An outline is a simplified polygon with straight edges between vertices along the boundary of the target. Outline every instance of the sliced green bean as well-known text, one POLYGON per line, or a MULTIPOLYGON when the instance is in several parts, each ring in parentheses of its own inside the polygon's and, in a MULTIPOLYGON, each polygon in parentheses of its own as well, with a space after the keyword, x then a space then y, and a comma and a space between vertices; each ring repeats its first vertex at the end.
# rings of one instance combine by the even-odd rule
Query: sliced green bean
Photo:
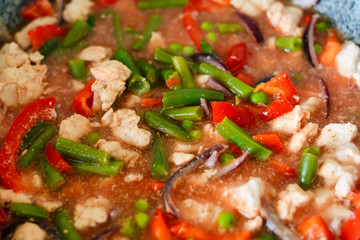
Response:
POLYGON ((43 133, 36 138, 36 139, 28 149, 24 155, 22 157, 18 163, 17 166, 25 169, 27 170, 31 163, 45 147, 48 141, 55 135, 56 131, 56 127, 53 125, 48 125, 50 126, 46 126, 46 128, 43 133))
POLYGON ((80 234, 77 231, 74 226, 72 218, 69 213, 65 210, 60 210, 57 214, 55 220, 55 224, 57 228, 59 233, 60 233, 61 237, 62 240, 81 240, 82 238, 80 234))
POLYGON ((200 103, 200 99, 203 98, 208 101, 222 101, 224 98, 224 93, 220 91, 204 89, 198 89, 194 88, 192 89, 183 89, 181 90, 164 92, 163 95, 163 107, 164 109, 173 107, 177 107, 191 105, 199 105, 200 103))
POLYGON ((15 216, 25 218, 38 218, 45 219, 49 218, 49 212, 45 209, 41 207, 32 204, 24 203, 11 203, 10 208, 11 211, 15 216))
POLYGON ((101 134, 98 132, 93 132, 89 133, 86 137, 86 141, 90 144, 95 144, 100 138, 101 134))
POLYGON ((161 71, 160 75, 162 80, 165 82, 170 79, 174 77, 175 76, 179 77, 180 78, 177 72, 171 69, 165 69, 161 71))
POLYGON ((81 59, 73 59, 68 61, 68 67, 73 77, 79 80, 86 80, 87 76, 87 71, 85 63, 85 61, 81 59))
POLYGON ((71 46, 84 37, 88 35, 90 28, 88 24, 85 20, 77 19, 74 23, 65 37, 62 43, 62 46, 66 48, 70 47, 71 46))
POLYGON ((60 42, 59 40, 55 38, 52 38, 46 42, 39 50, 40 54, 44 56, 44 58, 43 60, 47 58, 58 46, 60 42))
POLYGON ((75 161, 69 161, 69 164, 75 168, 77 172, 84 173, 94 174, 104 176, 114 176, 118 174, 125 164, 123 161, 114 160, 110 160, 109 164, 107 165, 103 165, 94 163, 75 161))
POLYGON ((297 37, 278 37, 280 38, 275 38, 275 46, 278 48, 288 52, 293 52, 301 50, 302 45, 302 41, 301 38, 297 37))
POLYGON ((163 9, 177 7, 181 7, 185 6, 188 2, 188 0, 150 0, 145 1, 140 1, 138 2, 138 6, 140 10, 144 10, 163 9))
POLYGON ((179 73, 181 80, 183 89, 184 88, 195 88, 195 83, 191 72, 184 58, 180 56, 175 56, 171 58, 176 71, 179 73))
POLYGON ((229 34, 243 32, 245 30, 243 26, 241 24, 233 22, 220 22, 216 24, 216 25, 220 34, 229 34))
POLYGON ((226 117, 225 117, 221 123, 217 126, 216 130, 226 139, 231 142, 243 151, 249 151, 251 156, 256 158, 262 161, 266 161, 272 153, 272 151, 261 144, 253 140, 252 136, 247 133, 236 124, 226 117))
POLYGON ((217 68, 210 64, 204 62, 200 64, 200 73, 205 74, 211 75, 214 78, 219 81, 240 97, 243 98, 249 98, 252 93, 255 89, 251 87, 238 79, 230 74, 223 71, 217 68))
POLYGON ((303 153, 309 153, 313 154, 317 156, 320 154, 320 149, 314 146, 309 146, 305 148, 304 147, 303 153))
POLYGON ((150 111, 146 111, 145 114, 145 121, 148 126, 163 133, 167 134, 176 138, 186 141, 190 141, 191 139, 190 135, 189 135, 185 129, 181 127, 167 119, 155 113, 150 111))
POLYGON ((166 179, 169 175, 169 170, 166 153, 166 149, 164 144, 157 133, 155 133, 154 136, 153 140, 152 153, 152 176, 157 179, 161 180, 166 179))
POLYGON ((50 191, 51 192, 55 191, 62 187, 65 183, 65 180, 60 171, 59 171, 51 166, 49 162, 42 156, 40 159, 40 165, 45 176, 46 181, 50 191))
POLYGON ((266 233, 262 235, 253 239, 254 240, 278 240, 276 236, 274 234, 270 233, 266 233))
POLYGON ((94 26, 95 28, 96 22, 96 16, 97 18, 96 14, 93 13, 89 15, 87 20, 86 21, 89 26, 90 30, 93 30, 94 26))
POLYGON ((301 157, 301 160, 299 170, 299 179, 300 185, 303 189, 307 189, 306 190, 310 188, 315 177, 317 168, 317 156, 311 153, 303 153, 301 157))
POLYGON ((140 60, 136 62, 136 65, 141 73, 146 79, 150 84, 151 87, 154 87, 158 85, 159 83, 159 74, 155 67, 147 61, 140 60))
POLYGON ((155 14, 153 15, 152 15, 150 20, 142 33, 141 37, 132 45, 132 49, 137 51, 143 49, 148 43, 151 37, 152 32, 157 30, 160 25, 162 18, 160 15, 155 14))
POLYGON ((171 65, 172 63, 172 59, 173 55, 160 47, 157 47, 154 52, 154 60, 155 60, 161 63, 171 65))
POLYGON ((27 133, 23 139, 21 144, 20 151, 21 152, 25 149, 29 147, 38 136, 41 135, 50 124, 46 122, 40 122, 36 124, 27 132, 27 133))
POLYGON ((184 107, 174 108, 163 110, 161 113, 166 116, 176 120, 189 120, 198 121, 202 119, 203 115, 203 110, 201 106, 188 106, 184 107))
POLYGON ((201 47, 204 53, 212 54, 217 56, 218 55, 213 47, 207 42, 203 39, 201 39, 201 47))
POLYGON ((87 145, 76 142, 73 141, 65 138, 60 137, 57 139, 56 146, 56 151, 65 156, 73 159, 78 160, 85 162, 96 163, 105 166, 109 164, 110 160, 110 154, 106 152, 100 151, 94 148, 87 145))

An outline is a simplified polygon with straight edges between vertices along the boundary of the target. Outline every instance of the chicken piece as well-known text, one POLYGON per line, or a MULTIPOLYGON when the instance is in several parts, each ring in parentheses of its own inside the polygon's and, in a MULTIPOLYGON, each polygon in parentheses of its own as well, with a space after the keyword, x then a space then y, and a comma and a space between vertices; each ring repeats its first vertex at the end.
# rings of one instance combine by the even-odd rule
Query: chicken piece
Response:
POLYGON ((139 95, 129 94, 131 95, 127 95, 126 98, 125 102, 124 107, 129 108, 135 108, 136 106, 140 106, 142 101, 141 97, 137 96, 139 95))
POLYGON ((205 136, 206 137, 210 140, 219 143, 227 143, 227 140, 216 130, 216 126, 210 123, 208 123, 203 126, 203 132, 205 136))
POLYGON ((67 4, 66 5, 63 12, 63 17, 66 22, 71 23, 75 22, 78 19, 86 20, 87 19, 91 9, 94 4, 94 2, 89 0, 71 0, 71 2, 67 4))
POLYGON ((315 203, 318 208, 323 208, 325 205, 326 207, 329 205, 327 205, 333 198, 334 200, 334 195, 333 191, 326 187, 322 188, 318 188, 314 190, 315 199, 315 203))
POLYGON ((79 230, 84 230, 90 227, 95 227, 98 225, 106 222, 108 218, 108 211, 109 201, 100 195, 98 198, 91 198, 81 204, 80 203, 75 206, 74 211, 74 226, 79 230))
POLYGON ((344 206, 339 204, 332 204, 331 206, 326 208, 326 209, 323 213, 324 220, 328 223, 328 226, 331 231, 335 236, 339 236, 341 232, 341 229, 344 223, 350 218, 353 213, 348 209, 344 206))
POLYGON ((141 155, 138 152, 124 148, 119 142, 115 141, 107 141, 103 139, 100 139, 95 145, 95 147, 102 151, 108 152, 111 156, 112 157, 118 160, 122 160, 126 162, 126 166, 132 168, 130 167, 135 167, 136 162, 140 159, 141 159, 141 155))
POLYGON ((300 31, 298 29, 298 25, 302 17, 302 11, 300 8, 292 6, 285 6, 281 2, 277 1, 276 1, 267 9, 266 14, 269 20, 272 25, 283 33, 283 34, 288 35, 295 36, 300 34, 300 31))
POLYGON ((265 191, 265 187, 263 182, 260 178, 256 177, 251 179, 247 182, 239 186, 232 187, 226 188, 222 195, 229 205, 230 205, 236 209, 242 214, 249 218, 254 218, 260 214, 261 204, 261 198, 265 191))
POLYGON ((175 141, 174 145, 173 147, 174 151, 178 152, 189 153, 197 153, 199 150, 200 146, 198 144, 192 143, 188 143, 181 141, 175 141))
POLYGON ((56 17, 49 16, 45 17, 37 18, 28 24, 18 32, 16 34, 15 32, 14 38, 18 44, 19 44, 22 49, 25 49, 31 46, 31 43, 30 38, 28 35, 28 33, 30 30, 40 26, 54 24, 56 24, 57 20, 56 17))
POLYGON ((85 136, 86 135, 91 132, 90 120, 83 116, 75 113, 71 116, 65 119, 61 122, 59 132, 59 136, 65 138, 69 139, 73 141, 79 142, 81 137, 85 136))
POLYGON ((58 209, 62 206, 62 203, 60 201, 54 200, 50 200, 43 197, 36 197, 35 201, 36 205, 44 208, 48 211, 51 212, 53 212, 58 209))
POLYGON ((272 130, 283 134, 288 135, 294 134, 300 130, 302 126, 306 124, 306 123, 309 118, 309 112, 306 112, 302 110, 300 106, 297 105, 292 111, 285 114, 275 119, 270 121, 269 123, 272 130))
POLYGON ((170 159, 174 164, 179 166, 184 164, 188 162, 193 158, 196 156, 193 154, 178 152, 174 152, 171 157, 170 159))
POLYGON ((149 52, 154 53, 155 49, 158 47, 164 48, 166 47, 165 40, 163 37, 160 32, 152 32, 151 34, 151 38, 150 38, 148 46, 149 52))
POLYGON ((320 135, 317 139, 316 142, 317 146, 322 147, 324 147, 328 149, 333 149, 338 148, 342 145, 344 145, 350 143, 356 136, 358 132, 358 129, 356 125, 349 123, 345 123, 347 124, 329 124, 325 126, 322 130, 320 135))
POLYGON ((114 60, 104 62, 98 66, 90 69, 91 73, 92 73, 96 80, 92 86, 92 90, 94 93, 93 107, 91 108, 95 111, 107 111, 115 101, 117 96, 121 95, 125 89, 126 80, 130 77, 131 72, 125 65, 118 61, 114 60))
POLYGON ((142 174, 138 174, 130 173, 128 174, 124 177, 124 181, 127 182, 138 182, 142 180, 143 179, 143 175, 142 174))
POLYGON ((0 188, 0 203, 3 205, 7 203, 17 202, 20 203, 32 203, 32 201, 31 196, 24 193, 16 193, 12 190, 8 189, 0 188))
POLYGON ((296 153, 300 151, 305 145, 306 143, 310 141, 317 135, 318 131, 318 124, 312 123, 308 123, 307 125, 298 132, 293 135, 288 145, 288 150, 291 152, 296 153))
POLYGON ((276 209, 279 216, 281 220, 291 221, 293 218, 294 213, 296 212, 297 208, 305 206, 308 203, 312 200, 313 196, 313 194, 309 191, 305 191, 300 188, 297 184, 289 184, 279 195, 279 200, 278 200, 276 209))
POLYGON ((86 61, 97 62, 101 62, 107 59, 111 56, 112 53, 111 48, 101 46, 97 46, 93 45, 95 46, 90 46, 84 49, 79 53, 78 58, 86 61))
POLYGON ((197 87, 200 88, 207 88, 208 84, 209 81, 211 77, 210 75, 198 74, 199 75, 195 75, 194 80, 196 84, 197 87))
POLYGON ((34 223, 29 222, 25 222, 25 223, 19 225, 16 229, 11 239, 14 240, 45 240, 47 237, 47 235, 45 231, 36 224, 34 223))
POLYGON ((147 147, 150 143, 152 135, 150 131, 143 129, 138 127, 138 125, 140 118, 133 109, 120 109, 114 112, 112 108, 105 113, 101 119, 102 126, 106 126, 111 128, 114 137, 131 145, 141 148, 147 147))
POLYGON ((323 102, 320 98, 316 97, 311 97, 304 102, 300 104, 301 109, 305 112, 309 112, 311 114, 317 111, 317 110, 321 105, 323 102))
POLYGON ((231 0, 230 2, 232 6, 233 6, 241 12, 252 17, 256 17, 257 16, 268 9, 270 7, 274 0, 231 0))
POLYGON ((19 48, 19 46, 13 42, 3 46, 0 51, 0 102, 7 107, 14 107, 26 105, 34 101, 40 97, 44 87, 43 83, 47 70, 47 65, 40 65, 38 62, 32 65, 28 54, 19 48))
POLYGON ((360 47, 355 44, 354 42, 350 41, 346 41, 341 47, 341 51, 337 54, 336 59, 336 63, 337 69, 340 74, 341 75, 348 78, 353 78, 356 80, 356 84, 360 87, 360 47))
POLYGON ((247 220, 243 225, 243 229, 247 231, 251 231, 252 232, 260 230, 263 224, 263 220, 261 216, 256 216, 255 218, 247 220))
POLYGON ((343 163, 351 164, 356 165, 360 165, 360 152, 356 145, 353 143, 348 143, 348 144, 340 146, 336 151, 331 154, 337 159, 335 160, 337 160, 343 163))

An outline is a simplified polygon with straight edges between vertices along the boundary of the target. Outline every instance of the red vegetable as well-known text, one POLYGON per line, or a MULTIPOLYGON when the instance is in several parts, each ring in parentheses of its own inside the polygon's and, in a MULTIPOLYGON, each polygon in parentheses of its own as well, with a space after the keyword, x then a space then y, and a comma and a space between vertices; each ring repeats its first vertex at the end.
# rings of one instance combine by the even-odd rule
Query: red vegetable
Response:
POLYGON ((51 121, 56 119, 56 113, 54 109, 54 105, 56 101, 55 98, 44 98, 39 100, 38 100, 24 108, 22 112, 18 115, 12 124, 5 138, 0 154, 0 176, 2 183, 5 187, 13 190, 16 192, 20 192, 24 190, 24 186, 23 181, 21 175, 17 172, 16 167, 16 157, 20 148, 21 143, 23 138, 33 125, 40 121, 51 121))
POLYGON ((62 172, 67 172, 71 170, 72 168, 61 156, 61 155, 54 150, 48 143, 45 149, 45 155, 48 162, 49 162, 51 166, 58 170, 62 172))
POLYGON ((313 216, 306 219, 305 219, 300 228, 300 233, 304 236, 305 240, 332 240, 333 238, 331 233, 322 217, 318 216, 313 216))
POLYGON ((170 88, 168 89, 173 89, 174 86, 177 85, 181 84, 181 81, 179 77, 175 76, 166 81, 167 88, 168 87, 170 88))
POLYGON ((331 29, 328 32, 328 34, 325 40, 324 48, 319 57, 319 61, 321 64, 328 65, 333 65, 335 61, 335 59, 338 53, 340 52, 341 48, 340 43, 337 36, 337 32, 335 30, 331 29))
POLYGON ((308 16, 305 16, 304 23, 305 23, 305 27, 307 27, 308 26, 310 22, 312 17, 310 15, 306 15, 308 16))
POLYGON ((211 103, 213 115, 213 122, 215 123, 219 123, 226 117, 227 117, 238 125, 241 126, 251 126, 257 123, 254 115, 252 111, 251 110, 244 107, 238 107, 233 105, 233 104, 225 102, 213 102, 215 101, 211 102, 211 103))
POLYGON ((104 7, 112 5, 118 2, 118 0, 96 0, 96 4, 101 6, 105 6, 104 7))
POLYGON ((30 30, 28 33, 32 46, 34 50, 37 50, 46 43, 49 39, 57 37, 64 36, 66 33, 66 29, 62 27, 60 27, 56 25, 43 25, 45 26, 40 26, 30 30))
POLYGON ((247 47, 245 43, 241 43, 232 47, 232 48, 226 61, 225 60, 225 64, 232 73, 237 73, 243 69, 243 67, 247 62, 247 47))
POLYGON ((293 110, 293 108, 289 101, 284 97, 282 96, 280 96, 275 100, 264 110, 260 116, 261 119, 265 121, 269 121, 274 119, 284 114, 293 110))
POLYGON ((183 222, 181 222, 172 226, 171 226, 170 230, 173 235, 181 239, 187 239, 192 237, 198 240, 204 240, 217 239, 209 234, 209 233, 202 229, 188 224, 189 223, 183 222))
POLYGON ((155 97, 151 98, 143 98, 141 104, 142 107, 145 108, 152 108, 161 107, 162 103, 162 99, 158 97, 155 97))
POLYGON ((91 89, 92 84, 96 81, 92 80, 85 85, 84 89, 79 92, 76 97, 73 104, 73 108, 75 112, 84 116, 87 117, 91 116, 93 113, 92 109, 93 99, 94 94, 92 90, 91 89))
POLYGON ((2 209, 4 208, 0 208, 0 226, 1 226, 7 223, 8 221, 8 217, 4 210, 2 209))
POLYGON ((229 146, 229 148, 234 155, 239 155, 243 154, 243 151, 235 145, 233 143, 229 142, 227 143, 229 146))
POLYGON ((276 152, 280 152, 284 149, 284 145, 283 145, 281 140, 277 134, 273 132, 269 132, 271 133, 264 133, 256 135, 253 136, 253 139, 258 142, 259 142, 267 147, 268 147, 276 152))
POLYGON ((360 208, 357 208, 353 214, 344 225, 342 228, 340 239, 345 240, 359 240, 360 238, 360 208))
POLYGON ((350 200, 352 204, 355 208, 360 208, 360 194, 356 192, 351 192, 348 197, 350 200))
POLYGON ((240 72, 236 75, 236 79, 237 78, 243 82, 250 86, 253 86, 255 78, 255 77, 252 76, 244 72, 240 72))
POLYGON ((294 105, 299 103, 300 101, 300 97, 297 91, 293 85, 288 74, 284 72, 282 72, 277 75, 270 80, 270 81, 266 83, 262 83, 257 86, 256 87, 254 91, 256 92, 258 91, 262 91, 269 95, 271 95, 274 97, 281 95, 285 97, 290 103, 294 105))
POLYGON ((32 20, 37 18, 39 17, 48 16, 52 16, 54 15, 52 9, 51 3, 47 0, 35 0, 37 1, 33 2, 29 5, 21 12, 21 16, 26 19, 32 20))
POLYGON ((277 173, 278 174, 285 178, 294 178, 296 175, 295 170, 290 166, 286 165, 274 160, 270 160, 269 163, 270 165, 277 173))
POLYGON ((155 213, 152 218, 150 223, 150 227, 151 235, 153 236, 155 240, 172 240, 171 232, 166 223, 164 215, 161 209, 156 209, 155 213))

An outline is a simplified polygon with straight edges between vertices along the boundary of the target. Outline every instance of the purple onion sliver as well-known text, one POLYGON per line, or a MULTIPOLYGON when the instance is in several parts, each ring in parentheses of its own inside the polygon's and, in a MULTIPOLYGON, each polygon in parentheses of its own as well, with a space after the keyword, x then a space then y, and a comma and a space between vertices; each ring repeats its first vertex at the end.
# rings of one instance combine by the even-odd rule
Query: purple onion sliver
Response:
POLYGON ((262 43, 264 40, 264 38, 261 32, 256 23, 252 19, 245 15, 239 12, 235 12, 235 14, 240 20, 242 24, 254 40, 258 43, 262 43))
POLYGON ((209 82, 208 80, 207 87, 209 87, 211 89, 218 90, 224 92, 225 95, 231 97, 234 95, 230 90, 214 79, 215 78, 210 77, 209 82))
POLYGON ((212 155, 209 158, 204 164, 205 167, 209 168, 213 168, 216 164, 218 160, 218 158, 219 156, 217 151, 214 151, 212 155))
POLYGON ((218 171, 217 172, 214 176, 216 178, 220 178, 228 174, 234 170, 249 156, 250 152, 248 151, 247 151, 240 156, 240 157, 233 159, 231 163, 228 164, 223 167, 218 171))
POLYGON ((314 29, 316 22, 319 18, 320 17, 319 14, 314 14, 311 19, 310 23, 309 24, 305 30, 303 36, 303 43, 304 53, 306 57, 310 63, 313 67, 317 67, 319 65, 316 53, 314 47, 314 29))
POLYGON ((200 98, 200 104, 203 110, 204 111, 207 118, 211 118, 212 116, 210 108, 207 102, 204 98, 200 98))
POLYGON ((324 96, 326 104, 326 113, 325 117, 328 118, 330 114, 330 94, 326 83, 323 79, 319 78, 319 80, 324 96))
POLYGON ((220 69, 221 70, 228 72, 230 72, 226 65, 225 64, 222 59, 221 59, 217 56, 212 54, 202 53, 198 53, 190 56, 190 59, 195 62, 197 63, 206 62, 220 69))

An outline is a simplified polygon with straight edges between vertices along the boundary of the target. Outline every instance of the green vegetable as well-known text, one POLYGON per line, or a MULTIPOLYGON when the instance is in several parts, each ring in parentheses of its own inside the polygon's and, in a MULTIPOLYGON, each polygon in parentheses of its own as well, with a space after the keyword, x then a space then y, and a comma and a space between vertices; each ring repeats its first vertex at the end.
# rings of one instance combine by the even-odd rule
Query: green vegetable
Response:
POLYGON ((39 122, 30 129, 25 136, 22 141, 21 146, 19 152, 21 152, 32 144, 36 138, 44 132, 50 124, 46 122, 39 122))
POLYGON ((75 228, 73 224, 73 221, 69 213, 65 210, 60 210, 57 214, 55 220, 55 224, 57 228, 59 233, 60 233, 61 237, 62 240, 81 240, 82 238, 75 228))
POLYGON ((88 134, 86 138, 86 141, 91 144, 95 144, 100 138, 100 133, 98 132, 92 132, 88 134))
POLYGON ((158 85, 159 83, 159 74, 158 72, 153 65, 146 61, 140 60, 136 62, 136 66, 137 66, 140 72, 146 79, 149 83, 151 87, 154 87, 158 85))
POLYGON ((183 89, 184 88, 195 88, 195 83, 191 72, 184 58, 180 56, 175 56, 171 58, 175 69, 179 74, 181 79, 183 89))
POLYGON ((234 155, 233 155, 229 153, 224 153, 220 156, 219 161, 220 163, 224 165, 226 165, 232 162, 233 160, 234 159, 235 159, 234 155))
POLYGON ((174 108, 163 110, 161 113, 166 116, 167 116, 176 120, 191 120, 198 121, 202 119, 203 115, 203 111, 201 106, 187 106, 185 107, 174 108))
POLYGON ((211 31, 213 26, 211 22, 207 21, 205 21, 201 23, 201 28, 205 31, 211 31))
POLYGON ((314 47, 316 54, 320 54, 322 51, 322 46, 319 44, 314 44, 314 47))
POLYGON ((138 2, 138 6, 140 10, 146 10, 159 9, 163 9, 175 7, 181 7, 185 6, 188 2, 188 0, 147 0, 145 1, 140 1, 138 2))
POLYGON ((157 30, 162 20, 162 17, 159 15, 155 14, 153 15, 152 15, 150 20, 145 28, 142 33, 141 37, 132 45, 132 49, 138 51, 144 48, 148 43, 151 37, 152 32, 157 30))
POLYGON ((154 134, 152 150, 152 176, 157 179, 165 179, 167 178, 169 174, 169 170, 167 160, 166 151, 164 143, 163 143, 158 135, 159 134, 154 134))
POLYGON ((326 30, 330 28, 331 26, 331 24, 329 22, 325 21, 320 21, 322 22, 318 22, 315 27, 316 27, 317 32, 323 33, 327 31, 326 30))
POLYGON ((150 204, 146 201, 148 200, 141 200, 143 199, 136 201, 134 205, 135 210, 138 212, 144 212, 148 209, 149 205, 150 204))
POLYGON ((226 229, 229 229, 235 224, 236 220, 235 216, 232 213, 228 212, 223 212, 221 213, 220 213, 217 219, 219 227, 226 229))
POLYGON ((220 22, 216 24, 217 28, 218 28, 218 32, 221 34, 227 34, 243 32, 245 30, 243 26, 241 24, 237 23, 234 23, 220 22))
POLYGON ((48 125, 50 126, 46 126, 46 128, 36 139, 28 149, 16 166, 26 169, 30 166, 31 163, 45 147, 45 146, 50 139, 54 136, 56 131, 56 127, 53 125, 48 125))
POLYGON ((132 34, 138 34, 138 31, 136 29, 129 27, 125 29, 125 33, 130 34, 134 35, 132 34))
POLYGON ((163 95, 163 107, 164 109, 174 107, 184 106, 191 105, 199 105, 200 103, 200 98, 203 98, 208 101, 222 101, 224 98, 224 93, 220 91, 204 89, 198 89, 194 88, 192 89, 183 89, 181 90, 164 92, 163 95))
POLYGON ((51 166, 49 162, 42 156, 40 159, 40 165, 45 176, 45 179, 49 188, 50 192, 56 191, 57 190, 65 184, 65 180, 60 171, 59 171, 51 166))
POLYGON ((195 53, 195 48, 193 46, 187 45, 183 47, 183 53, 187 56, 189 56, 195 53))
POLYGON ((45 209, 41 207, 36 206, 31 204, 25 203, 11 203, 10 208, 11 212, 16 216, 18 217, 29 218, 39 218, 44 219, 49 218, 49 212, 45 209))
POLYGON ((44 56, 44 59, 42 61, 48 57, 58 46, 60 42, 59 40, 55 38, 52 38, 46 42, 39 50, 40 54, 44 56))
POLYGON ((85 63, 85 61, 81 59, 74 59, 68 61, 68 65, 70 72, 74 78, 81 80, 86 80, 87 76, 87 71, 85 63))
POLYGON ((301 50, 302 45, 302 41, 301 38, 297 37, 277 37, 279 38, 275 38, 275 46, 280 49, 284 50, 287 52, 295 52, 301 50))
POLYGON ((137 213, 134 217, 135 221, 137 225, 140 229, 145 229, 147 227, 150 220, 150 218, 148 214, 141 212, 137 213))
POLYGON ((250 99, 252 103, 257 104, 266 104, 267 100, 268 100, 267 96, 264 92, 260 91, 252 93, 250 99))
POLYGON ((62 43, 62 46, 66 48, 67 48, 73 45, 78 41, 88 35, 90 28, 88 24, 85 20, 77 19, 74 23, 65 37, 62 43))
POLYGON ((73 141, 65 138, 59 137, 58 138, 56 144, 56 151, 63 155, 72 159, 79 160, 84 162, 97 163, 100 165, 109 165, 110 158, 110 154, 106 152, 101 151, 87 145, 76 142, 73 141))
POLYGON ((318 156, 320 153, 320 149, 314 146, 309 146, 305 148, 304 147, 303 153, 310 153, 316 155, 314 156, 318 156))
POLYGON ((210 33, 206 33, 208 34, 206 35, 208 40, 212 42, 215 42, 217 40, 217 36, 216 33, 212 32, 208 32, 210 33))
POLYGON ((154 60, 155 60, 161 63, 170 65, 171 63, 172 65, 172 59, 173 55, 163 49, 159 47, 157 47, 154 52, 154 60))
POLYGON ((300 186, 304 189, 309 189, 315 177, 317 168, 317 156, 311 153, 303 153, 301 157, 301 160, 299 170, 299 178, 300 186))
POLYGON ((189 134, 191 137, 193 141, 195 141, 199 140, 202 136, 202 134, 200 130, 193 130, 189 132, 189 134))
POLYGON ((212 46, 208 43, 202 38, 201 41, 201 47, 204 53, 212 54, 217 56, 218 55, 212 46))
POLYGON ((182 127, 188 131, 193 129, 195 125, 191 120, 184 120, 182 123, 182 127))
POLYGON ((168 48, 168 49, 172 54, 176 54, 181 51, 182 46, 180 44, 176 43, 171 43, 168 48))
POLYGON ((96 22, 96 14, 92 13, 93 14, 90 14, 87 20, 88 21, 86 21, 89 26, 90 30, 93 30, 94 26, 95 28, 96 22))
POLYGON ((277 238, 274 234, 270 233, 266 233, 262 235, 253 239, 254 240, 277 240, 277 238))
POLYGON ((87 162, 73 161, 69 161, 69 164, 74 167, 77 171, 77 172, 84 173, 94 174, 102 176, 114 176, 118 174, 125 164, 123 161, 114 160, 110 160, 109 164, 108 165, 104 165, 93 163, 87 162))
POLYGON ((165 82, 168 80, 169 80, 174 77, 176 77, 180 78, 179 74, 175 71, 170 69, 164 69, 166 70, 162 70, 160 75, 161 75, 162 80, 165 82))
POLYGON ((190 141, 191 139, 190 135, 186 132, 186 130, 176 124, 165 118, 155 113, 150 111, 146 111, 145 114, 145 121, 148 126, 157 130, 161 132, 185 141, 190 141))
POLYGON ((243 130, 236 124, 226 117, 225 117, 221 123, 217 126, 216 130, 226 139, 231 142, 243 151, 249 151, 251 156, 256 158, 262 161, 266 161, 272 153, 272 151, 261 144, 253 140, 252 136, 243 130))
POLYGON ((254 89, 230 74, 223 71, 215 67, 210 64, 204 62, 200 64, 200 73, 205 74, 211 75, 214 78, 219 81, 240 97, 242 98, 246 98, 246 99, 250 97, 254 89))
POLYGON ((126 218, 122 220, 122 221, 124 225, 120 230, 120 233, 124 236, 132 238, 135 238, 137 234, 135 223, 129 218, 126 218))
POLYGON ((173 86, 173 90, 176 91, 182 89, 183 89, 181 84, 177 84, 173 86))

